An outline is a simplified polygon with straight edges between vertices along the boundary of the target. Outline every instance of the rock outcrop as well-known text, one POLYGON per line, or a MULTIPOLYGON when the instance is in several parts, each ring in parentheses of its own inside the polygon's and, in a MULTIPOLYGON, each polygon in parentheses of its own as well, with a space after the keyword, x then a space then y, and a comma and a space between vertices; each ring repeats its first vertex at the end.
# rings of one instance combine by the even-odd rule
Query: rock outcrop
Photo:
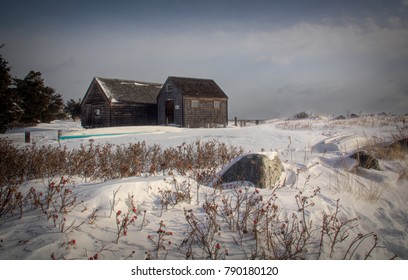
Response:
POLYGON ((276 153, 253 153, 241 156, 236 159, 220 172, 220 183, 243 182, 243 181, 252 183, 255 187, 262 188, 266 188, 273 187, 279 179, 284 169, 280 160, 276 153))
POLYGON ((369 154, 365 151, 359 151, 351 155, 349 157, 357 160, 357 165, 360 167, 367 169, 371 169, 380 170, 379 163, 379 161, 375 158, 369 154))

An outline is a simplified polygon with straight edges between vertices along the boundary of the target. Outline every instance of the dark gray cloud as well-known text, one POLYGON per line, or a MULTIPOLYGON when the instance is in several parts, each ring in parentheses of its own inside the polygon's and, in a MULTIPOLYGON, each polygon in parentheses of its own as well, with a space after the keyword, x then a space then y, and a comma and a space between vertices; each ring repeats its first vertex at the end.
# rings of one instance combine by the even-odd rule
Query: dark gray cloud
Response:
POLYGON ((32 69, 42 72, 47 84, 51 85, 67 99, 82 97, 88 87, 93 76, 113 77, 162 82, 170 75, 214 78, 230 97, 230 115, 251 118, 264 118, 290 115, 303 110, 326 113, 366 112, 381 111, 408 114, 406 73, 408 73, 408 5, 407 1, 236 1, 48 1, 10 1, 6 8, 9 12, 0 19, 0 37, 6 45, 1 51, 3 56, 13 68, 13 74, 20 77, 32 69))

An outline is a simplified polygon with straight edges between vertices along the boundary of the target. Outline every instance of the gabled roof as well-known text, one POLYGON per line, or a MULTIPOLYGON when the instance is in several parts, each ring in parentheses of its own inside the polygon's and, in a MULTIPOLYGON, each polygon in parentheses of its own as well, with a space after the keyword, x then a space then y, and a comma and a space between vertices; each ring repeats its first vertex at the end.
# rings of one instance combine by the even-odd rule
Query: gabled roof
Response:
POLYGON ((220 98, 227 99, 227 96, 222 90, 215 82, 214 80, 208 79, 189 78, 181 77, 175 77, 171 76, 167 78, 169 82, 170 81, 182 92, 183 96, 189 97, 202 98, 220 98))
POLYGON ((162 87, 162 84, 157 83, 136 81, 132 80, 114 79, 95 77, 95 81, 97 82, 107 98, 112 103, 135 103, 154 104, 158 103, 156 99, 162 87))

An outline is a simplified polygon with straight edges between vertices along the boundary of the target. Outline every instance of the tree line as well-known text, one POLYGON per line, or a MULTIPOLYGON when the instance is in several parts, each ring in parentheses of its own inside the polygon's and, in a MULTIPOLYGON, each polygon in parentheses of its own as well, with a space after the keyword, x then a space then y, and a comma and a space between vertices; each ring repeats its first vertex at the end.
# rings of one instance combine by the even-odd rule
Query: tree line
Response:
MULTIPOLYGON (((67 102, 65 106, 62 96, 56 92, 54 88, 45 85, 41 72, 31 70, 23 79, 17 78, 13 78, 10 73, 11 69, 8 62, 0 55, 0 133, 5 133, 9 128, 33 125, 41 122, 48 123, 54 120, 65 118, 69 115, 75 120, 80 117, 80 100, 76 101, 72 99, 67 102)), ((1 45, 1 49, 4 45, 1 45)))

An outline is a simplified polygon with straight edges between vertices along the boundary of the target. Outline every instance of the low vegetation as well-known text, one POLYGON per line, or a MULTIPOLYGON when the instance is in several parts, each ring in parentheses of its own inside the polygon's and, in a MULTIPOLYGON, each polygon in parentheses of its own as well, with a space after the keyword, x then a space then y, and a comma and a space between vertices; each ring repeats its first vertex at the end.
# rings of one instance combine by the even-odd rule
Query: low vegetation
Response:
POLYGON ((44 178, 53 178, 62 176, 71 177, 78 177, 84 181, 97 180, 103 181, 120 178, 161 174, 176 172, 182 175, 189 173, 201 183, 214 177, 216 171, 244 152, 243 148, 229 146, 216 140, 204 142, 199 140, 189 143, 185 142, 178 146, 163 149, 157 145, 148 146, 145 141, 127 145, 99 144, 95 145, 92 140, 86 145, 82 145, 79 149, 69 150, 65 147, 31 145, 23 148, 17 148, 8 141, 0 138, 0 186, 17 185, 25 181, 44 178))
MULTIPOLYGON (((207 182, 213 178, 217 171, 233 159, 243 153, 243 149, 235 147, 213 140, 207 142, 197 141, 190 143, 185 142, 178 146, 164 149, 156 145, 148 146, 144 141, 125 146, 112 144, 94 145, 91 140, 88 145, 82 145, 79 149, 69 150, 65 147, 41 146, 32 145, 19 149, 6 140, 0 139, 0 197, 0 215, 14 211, 12 206, 22 199, 19 187, 22 183, 33 179, 56 178, 63 176, 70 178, 74 177, 84 181, 103 181, 121 178, 171 173, 176 172, 182 175, 190 174, 189 176, 201 183, 207 182)), ((173 199, 171 194, 167 199, 173 199)))
POLYGON ((352 118, 327 116, 323 115, 319 115, 313 116, 303 112, 301 112, 286 120, 274 122, 275 126, 280 129, 287 130, 307 130, 320 129, 322 124, 313 120, 322 120, 324 124, 323 128, 328 131, 336 132, 335 130, 348 128, 357 126, 383 129, 391 126, 396 127, 400 130, 403 129, 407 130, 406 120, 407 116, 396 116, 392 115, 386 116, 366 115, 352 118))
MULTIPOLYGON (((69 150, 65 147, 39 146, 33 145, 18 149, 8 141, 0 140, 0 216, 2 222, 8 217, 22 217, 26 211, 37 211, 59 232, 67 234, 99 222, 98 209, 88 210, 77 197, 73 178, 85 181, 104 181, 124 177, 165 175, 167 186, 157 189, 157 201, 161 204, 160 215, 180 205, 184 206, 185 231, 178 237, 161 221, 157 223, 157 231, 146 236, 152 248, 146 248, 146 259, 184 258, 189 259, 227 259, 232 255, 247 259, 369 259, 375 250, 381 250, 377 233, 357 231, 359 217, 346 217, 342 214, 339 200, 332 212, 325 213, 318 219, 312 219, 310 214, 321 191, 318 187, 307 191, 299 187, 293 199, 297 208, 290 212, 281 203, 276 191, 279 187, 261 192, 257 189, 237 184, 226 190, 215 188, 202 201, 198 201, 198 186, 212 180, 219 169, 244 152, 242 148, 229 146, 216 140, 205 142, 199 140, 164 149, 157 145, 149 146, 144 142, 125 145, 100 144, 95 145, 92 141, 76 150, 69 150), (27 193, 21 192, 21 184, 33 179, 49 180, 43 193, 31 187, 27 193), (70 213, 83 207, 90 214, 81 220, 70 217, 70 213), (185 181, 179 181, 173 174, 182 175, 185 181)), ((108 244, 102 244, 100 250, 85 253, 84 258, 96 260, 105 258, 105 254, 130 235, 139 233, 134 228, 143 229, 147 224, 148 211, 137 209, 133 193, 125 198, 127 209, 116 208, 118 199, 114 191, 111 207, 111 214, 104 218, 112 220, 112 228, 116 228, 114 240, 108 244)), ((62 245, 69 249, 80 246, 75 239, 70 239, 62 245)), ((65 258, 52 253, 51 259, 65 258)), ((127 258, 133 258, 134 250, 127 258)))

